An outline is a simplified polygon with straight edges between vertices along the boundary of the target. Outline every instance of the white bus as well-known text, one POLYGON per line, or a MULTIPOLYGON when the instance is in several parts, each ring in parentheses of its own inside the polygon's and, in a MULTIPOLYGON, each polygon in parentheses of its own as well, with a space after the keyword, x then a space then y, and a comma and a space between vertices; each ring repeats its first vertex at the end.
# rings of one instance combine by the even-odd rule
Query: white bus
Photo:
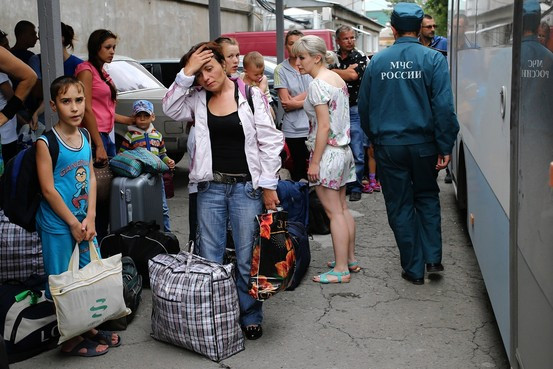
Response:
POLYGON ((448 24, 449 42, 448 56, 456 107, 461 127, 452 160, 451 167, 458 204, 467 212, 467 226, 482 273, 507 354, 512 367, 530 369, 553 368, 553 166, 553 53, 546 47, 553 44, 546 39, 553 21, 553 8, 551 0, 449 0, 448 24))

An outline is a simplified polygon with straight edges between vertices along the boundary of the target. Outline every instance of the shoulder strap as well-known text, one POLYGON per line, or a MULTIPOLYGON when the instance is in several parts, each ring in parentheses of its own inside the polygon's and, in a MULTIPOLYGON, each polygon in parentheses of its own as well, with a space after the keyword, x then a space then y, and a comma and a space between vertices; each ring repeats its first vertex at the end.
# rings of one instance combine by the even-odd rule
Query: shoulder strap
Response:
POLYGON ((53 131, 53 127, 51 130, 43 134, 48 140, 48 147, 52 162, 52 168, 55 169, 59 153, 59 145, 55 134, 53 131))
POLYGON ((251 86, 247 85, 243 82, 241 78, 238 78, 235 80, 238 86, 240 92, 246 99, 251 109, 252 113, 255 113, 255 109, 254 107, 252 95, 251 86))
POLYGON ((255 110, 253 102, 252 93, 252 87, 248 85, 249 86, 245 86, 245 96, 252 111, 252 113, 255 113, 255 110))
POLYGON ((89 132, 86 128, 80 127, 79 126, 79 131, 85 135, 89 143, 90 145, 91 143, 91 137, 89 132))

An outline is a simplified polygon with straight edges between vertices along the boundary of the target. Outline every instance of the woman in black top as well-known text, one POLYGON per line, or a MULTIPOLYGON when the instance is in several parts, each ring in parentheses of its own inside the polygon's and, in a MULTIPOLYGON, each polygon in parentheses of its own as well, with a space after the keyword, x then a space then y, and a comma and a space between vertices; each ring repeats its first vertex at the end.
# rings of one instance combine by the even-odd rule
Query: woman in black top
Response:
POLYGON ((269 115, 268 106, 258 89, 252 88, 253 112, 240 90, 241 80, 230 80, 225 73, 225 61, 219 45, 213 42, 196 44, 180 61, 184 67, 167 93, 163 101, 163 107, 166 114, 177 120, 195 120, 195 149, 191 156, 190 182, 198 183, 198 230, 197 239, 201 256, 222 264, 226 243, 227 221, 231 225, 237 260, 237 286, 241 312, 240 322, 248 339, 256 339, 262 336, 261 322, 263 318, 261 302, 255 300, 248 293, 253 243, 258 227, 255 216, 265 208, 274 210, 279 201, 276 192, 283 139, 282 133, 276 129, 269 115))

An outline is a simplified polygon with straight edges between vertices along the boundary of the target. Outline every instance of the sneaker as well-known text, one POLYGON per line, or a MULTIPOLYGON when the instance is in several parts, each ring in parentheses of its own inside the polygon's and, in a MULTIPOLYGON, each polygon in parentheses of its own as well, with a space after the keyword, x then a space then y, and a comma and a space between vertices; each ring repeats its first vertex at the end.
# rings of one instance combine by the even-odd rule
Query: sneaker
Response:
POLYGON ((351 192, 349 198, 350 201, 352 202, 361 200, 361 192, 351 192))
POLYGON ((371 180, 373 181, 370 181, 370 187, 371 187, 373 191, 378 192, 382 191, 381 190, 381 186, 379 182, 375 180, 371 180))
POLYGON ((371 185, 368 183, 366 184, 364 184, 362 190, 363 193, 367 193, 369 194, 373 193, 373 189, 371 185))

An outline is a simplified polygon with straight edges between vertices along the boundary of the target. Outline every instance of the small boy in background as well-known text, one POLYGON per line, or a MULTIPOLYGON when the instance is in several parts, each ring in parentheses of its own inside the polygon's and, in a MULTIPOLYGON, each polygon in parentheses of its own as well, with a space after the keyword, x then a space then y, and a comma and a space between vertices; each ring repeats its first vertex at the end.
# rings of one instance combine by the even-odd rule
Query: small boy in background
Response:
MULTIPOLYGON (((270 94, 267 77, 264 74, 264 58, 258 51, 253 51, 248 53, 244 56, 243 63, 244 72, 240 73, 240 78, 248 85, 253 87, 256 86, 265 94, 268 103, 271 104, 273 100, 270 94)), ((271 105, 271 114, 274 120, 276 115, 271 105)))
MULTIPOLYGON (((128 126, 128 130, 122 142, 119 152, 128 150, 132 150, 139 147, 143 147, 157 156, 173 171, 175 167, 175 160, 170 159, 167 154, 162 135, 155 128, 152 123, 155 119, 154 108, 152 103, 147 100, 138 100, 133 103, 133 117, 136 122, 132 125, 128 126)), ((164 186, 162 182, 162 194, 163 206, 164 228, 164 232, 171 232, 170 227, 169 210, 166 198, 164 186)))

